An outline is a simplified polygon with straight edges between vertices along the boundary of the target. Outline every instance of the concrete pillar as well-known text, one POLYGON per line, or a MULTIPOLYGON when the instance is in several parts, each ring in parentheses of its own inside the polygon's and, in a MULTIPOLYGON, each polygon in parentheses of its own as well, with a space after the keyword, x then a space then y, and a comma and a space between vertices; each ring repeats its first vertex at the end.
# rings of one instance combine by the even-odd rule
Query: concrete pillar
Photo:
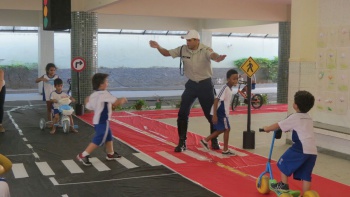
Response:
POLYGON ((279 40, 278 55, 279 59, 278 66, 278 73, 277 94, 277 103, 288 103, 288 78, 289 68, 290 48, 290 44, 291 26, 291 22, 280 22, 279 25, 279 40))
POLYGON ((84 59, 86 64, 85 69, 79 73, 79 96, 78 93, 78 73, 72 69, 71 75, 72 81, 72 96, 76 99, 78 104, 83 104, 85 98, 92 93, 92 86, 91 79, 93 75, 97 72, 97 48, 98 44, 97 40, 98 36, 98 22, 96 13, 88 12, 72 12, 71 45, 71 58, 72 60, 77 57, 80 57, 84 59))
POLYGON ((201 30, 200 32, 199 30, 199 33, 201 37, 201 43, 207 46, 211 47, 212 45, 212 32, 210 31, 205 30, 201 30))
MULTIPOLYGON (((43 76, 41 75, 46 74, 46 70, 45 69, 47 64, 50 63, 54 63, 54 31, 44 31, 43 28, 42 21, 42 17, 41 20, 41 24, 38 29, 38 77, 43 76)), ((39 83, 38 84, 38 91, 41 95, 43 93, 42 91, 43 83, 41 82, 39 83)))

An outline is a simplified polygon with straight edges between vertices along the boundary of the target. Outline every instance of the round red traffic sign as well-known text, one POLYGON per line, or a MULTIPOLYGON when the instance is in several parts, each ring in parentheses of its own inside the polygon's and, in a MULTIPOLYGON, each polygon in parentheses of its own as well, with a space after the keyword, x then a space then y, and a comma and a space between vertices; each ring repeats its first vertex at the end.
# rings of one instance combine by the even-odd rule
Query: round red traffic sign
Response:
POLYGON ((77 57, 73 59, 72 59, 71 63, 71 67, 74 71, 79 72, 83 71, 85 69, 86 65, 86 64, 85 60, 81 57, 77 57))

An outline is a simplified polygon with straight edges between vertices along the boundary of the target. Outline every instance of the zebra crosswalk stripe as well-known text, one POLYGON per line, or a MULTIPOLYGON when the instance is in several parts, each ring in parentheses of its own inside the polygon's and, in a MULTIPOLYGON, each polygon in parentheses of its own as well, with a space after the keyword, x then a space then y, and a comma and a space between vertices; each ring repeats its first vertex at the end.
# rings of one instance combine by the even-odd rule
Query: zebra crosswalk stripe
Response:
POLYGON ((66 167, 72 174, 79 173, 84 173, 84 171, 73 161, 75 160, 62 160, 62 162, 66 167))
POLYGON ((116 159, 116 161, 123 165, 125 167, 129 169, 139 167, 125 158, 123 157, 120 158, 116 159))
POLYGON ((141 153, 134 153, 134 155, 143 161, 147 163, 152 166, 157 166, 161 165, 160 163, 151 157, 145 154, 141 153))
POLYGON ((105 171, 112 170, 97 158, 95 157, 91 157, 93 158, 89 158, 91 159, 89 160, 95 168, 99 171, 105 171))
POLYGON ((37 166, 41 172, 44 176, 50 176, 55 175, 55 174, 48 164, 47 162, 35 162, 37 166))
POLYGON ((13 164, 12 167, 12 171, 14 175, 15 178, 24 178, 29 177, 27 172, 24 167, 24 164, 22 163, 16 163, 18 164, 13 164))
POLYGON ((177 164, 183 163, 187 163, 186 162, 168 153, 164 151, 159 151, 161 152, 155 152, 158 154, 171 161, 177 164))

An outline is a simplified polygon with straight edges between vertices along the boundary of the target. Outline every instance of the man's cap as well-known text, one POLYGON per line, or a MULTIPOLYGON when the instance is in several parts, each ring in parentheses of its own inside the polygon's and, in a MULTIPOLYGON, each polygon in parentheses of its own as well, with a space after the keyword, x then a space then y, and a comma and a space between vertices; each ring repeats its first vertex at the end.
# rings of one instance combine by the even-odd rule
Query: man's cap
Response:
POLYGON ((196 39, 200 39, 200 37, 199 33, 195 30, 189 30, 187 34, 183 36, 180 37, 183 39, 187 39, 185 40, 189 39, 193 39, 192 38, 196 39))

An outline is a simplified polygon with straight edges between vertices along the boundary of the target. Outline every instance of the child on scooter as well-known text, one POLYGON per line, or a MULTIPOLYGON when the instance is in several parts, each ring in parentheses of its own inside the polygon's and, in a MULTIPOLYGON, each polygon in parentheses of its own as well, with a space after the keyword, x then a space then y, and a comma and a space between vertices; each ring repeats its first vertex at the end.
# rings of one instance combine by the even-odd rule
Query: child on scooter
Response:
POLYGON ((297 91, 294 96, 293 108, 297 113, 292 114, 285 119, 277 123, 264 127, 264 131, 268 132, 280 129, 285 132, 291 131, 293 144, 279 159, 277 165, 281 173, 281 182, 271 184, 271 188, 282 192, 286 192, 289 190, 288 177, 293 174, 293 179, 300 180, 303 182, 303 193, 311 189, 311 180, 312 172, 316 162, 317 155, 317 151, 313 127, 313 120, 307 113, 314 105, 315 99, 313 95, 307 91, 297 91))
MULTIPOLYGON (((50 96, 50 100, 53 104, 53 116, 54 114, 53 121, 53 126, 51 131, 49 132, 52 134, 54 134, 56 130, 56 126, 59 120, 60 114, 59 110, 60 104, 59 102, 61 99, 68 98, 73 102, 75 102, 75 99, 64 92, 63 91, 63 83, 62 79, 58 78, 54 80, 54 86, 56 90, 51 93, 50 96)), ((70 131, 75 133, 78 132, 74 127, 74 122, 72 116, 73 115, 68 115, 70 120, 70 131)))

